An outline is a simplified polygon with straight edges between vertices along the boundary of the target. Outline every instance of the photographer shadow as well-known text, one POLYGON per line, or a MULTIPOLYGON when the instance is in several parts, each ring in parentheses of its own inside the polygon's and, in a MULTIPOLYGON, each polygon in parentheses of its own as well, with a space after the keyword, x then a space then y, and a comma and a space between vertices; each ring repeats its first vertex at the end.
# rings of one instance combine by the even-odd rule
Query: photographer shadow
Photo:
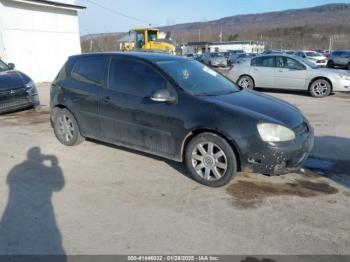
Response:
POLYGON ((62 257, 56 261, 66 261, 64 256, 65 252, 63 247, 61 234, 56 222, 53 205, 51 200, 53 192, 59 191, 63 188, 65 183, 62 171, 58 164, 58 160, 56 156, 50 155, 43 155, 38 147, 34 147, 28 151, 26 160, 12 168, 7 177, 7 184, 9 188, 9 193, 8 202, 0 221, 0 255, 59 255, 62 257))

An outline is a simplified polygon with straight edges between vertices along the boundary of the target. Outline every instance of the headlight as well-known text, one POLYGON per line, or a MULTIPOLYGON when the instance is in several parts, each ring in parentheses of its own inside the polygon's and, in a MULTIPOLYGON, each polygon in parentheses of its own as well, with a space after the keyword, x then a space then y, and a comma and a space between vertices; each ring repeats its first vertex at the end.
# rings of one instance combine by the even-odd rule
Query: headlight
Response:
POLYGON ((350 80, 350 75, 346 75, 340 74, 339 77, 344 80, 350 80))
POLYGON ((281 125, 266 123, 261 123, 257 125, 257 127, 258 131, 262 140, 266 142, 283 142, 290 141, 295 139, 295 132, 290 129, 281 125))
POLYGON ((31 81, 27 83, 26 86, 27 89, 26 90, 27 93, 31 95, 36 95, 38 94, 37 91, 35 84, 33 81, 31 81))

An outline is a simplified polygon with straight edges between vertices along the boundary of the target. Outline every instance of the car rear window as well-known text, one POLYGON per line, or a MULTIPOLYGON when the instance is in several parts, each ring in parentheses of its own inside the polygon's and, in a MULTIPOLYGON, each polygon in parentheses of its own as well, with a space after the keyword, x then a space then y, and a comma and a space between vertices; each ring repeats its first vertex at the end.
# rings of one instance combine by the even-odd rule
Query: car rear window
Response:
POLYGON ((80 59, 76 62, 72 71, 72 78, 78 81, 93 84, 101 84, 103 80, 106 64, 107 61, 107 57, 91 57, 89 58, 82 58, 80 59))

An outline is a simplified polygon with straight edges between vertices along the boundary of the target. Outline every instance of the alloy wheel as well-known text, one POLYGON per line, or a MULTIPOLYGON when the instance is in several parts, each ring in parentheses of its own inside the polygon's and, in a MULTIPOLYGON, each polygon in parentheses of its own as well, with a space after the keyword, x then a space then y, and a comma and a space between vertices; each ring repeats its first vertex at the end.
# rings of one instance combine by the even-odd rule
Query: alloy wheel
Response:
POLYGON ((327 82, 323 80, 319 80, 312 84, 311 88, 316 97, 317 96, 321 97, 326 95, 328 91, 329 87, 328 83, 327 82))
POLYGON ((202 142, 197 145, 193 150, 191 159, 192 161, 192 165, 198 175, 204 179, 210 181, 215 181, 221 179, 225 174, 227 170, 228 166, 227 158, 223 150, 216 144, 212 142, 202 142))
POLYGON ((70 142, 73 139, 75 130, 74 127, 72 120, 67 116, 63 114, 63 115, 58 118, 58 128, 59 134, 66 142, 70 142))
POLYGON ((248 89, 253 89, 253 85, 251 79, 250 79, 246 77, 242 77, 239 81, 238 84, 240 87, 248 89))

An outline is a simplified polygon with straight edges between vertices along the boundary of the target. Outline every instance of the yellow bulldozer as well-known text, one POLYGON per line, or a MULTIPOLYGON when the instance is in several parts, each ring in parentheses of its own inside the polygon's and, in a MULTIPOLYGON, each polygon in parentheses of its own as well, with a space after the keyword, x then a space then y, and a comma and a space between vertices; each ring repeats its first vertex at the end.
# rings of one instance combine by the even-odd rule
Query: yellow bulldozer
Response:
POLYGON ((129 31, 129 35, 134 34, 135 38, 134 42, 124 43, 121 48, 123 52, 124 51, 142 50, 149 51, 157 51, 169 53, 176 56, 178 50, 176 42, 173 41, 168 38, 162 39, 160 37, 160 30, 152 28, 136 28, 129 31))

